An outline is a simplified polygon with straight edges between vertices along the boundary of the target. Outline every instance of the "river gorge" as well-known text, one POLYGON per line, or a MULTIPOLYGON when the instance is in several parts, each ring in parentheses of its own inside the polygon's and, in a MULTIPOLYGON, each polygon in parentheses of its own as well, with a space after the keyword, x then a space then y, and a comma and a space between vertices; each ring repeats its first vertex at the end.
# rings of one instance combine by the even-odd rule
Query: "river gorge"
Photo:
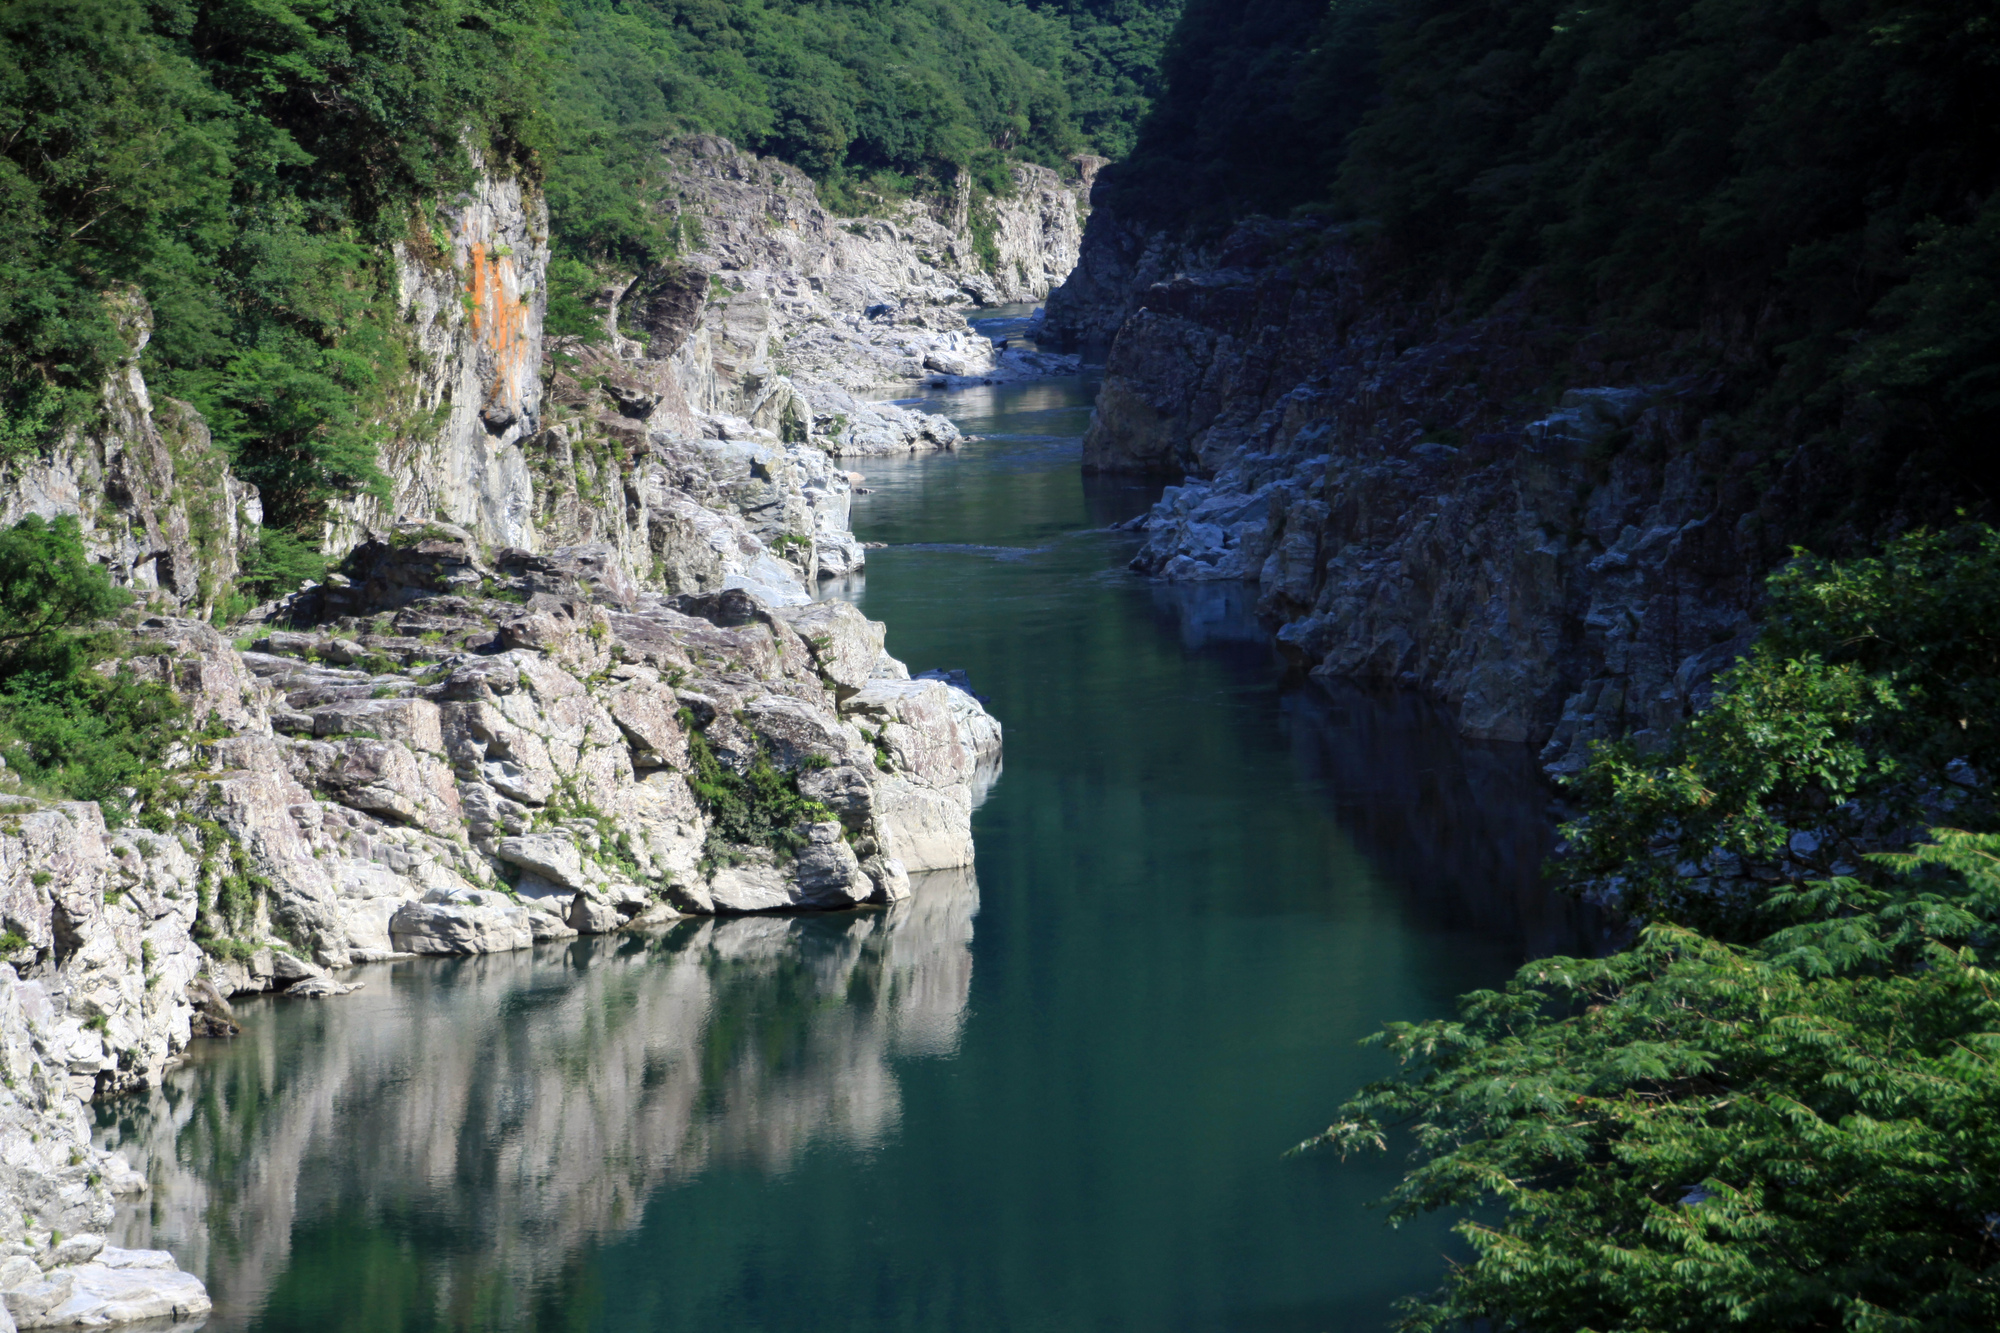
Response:
MULTIPOLYGON (((332 1001, 239 1001, 240 1037, 198 1044, 155 1090, 100 1104, 97 1137, 145 1173, 152 1189, 121 1208, 112 1244, 169 1250, 209 1286, 212 1330, 438 1328, 1378 1329, 1395 1295, 1426 1283, 1452 1243, 1437 1226, 1391 1231, 1363 1206, 1393 1179, 1394 1165, 1281 1155, 1386 1061, 1354 1044, 1387 1017, 1444 1013, 1456 993, 1501 979, 1526 955, 1590 947, 1575 908, 1539 886, 1551 800, 1526 747, 1470 742, 1421 698, 1310 684, 1287 675, 1235 586, 1154 584, 1124 570, 1141 538, 1113 528, 1148 509, 1158 486, 1079 473, 1094 379, 1070 377, 935 392, 913 406, 946 415, 973 439, 954 452, 868 462, 852 522, 872 549, 866 571, 822 586, 890 627, 889 648, 915 668, 961 669, 1006 726, 1006 752, 974 811, 975 867, 914 875, 906 901, 840 913, 703 919, 456 961, 421 959, 353 968, 365 989, 332 1001)), ((1019 332, 1019 310, 973 313, 983 332, 1019 332)))
POLYGON ((0 0, 0 1012, 0 1333, 556 1333, 1581 1333, 1990 1333, 2000 1318, 2000 450, 2000 23, 1972 4, 1403 0, 0 0))

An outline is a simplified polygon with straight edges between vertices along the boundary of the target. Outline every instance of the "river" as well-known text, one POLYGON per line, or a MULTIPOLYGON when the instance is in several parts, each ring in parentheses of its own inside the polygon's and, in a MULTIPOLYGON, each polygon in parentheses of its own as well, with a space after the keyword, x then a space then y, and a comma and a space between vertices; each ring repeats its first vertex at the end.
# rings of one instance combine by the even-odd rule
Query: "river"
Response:
POLYGON ((1257 633, 1241 588, 1152 586, 1122 571, 1138 540, 1108 525, 1143 511, 1154 489, 1078 476, 1088 379, 940 393, 929 405, 983 438, 953 456, 868 462, 854 527, 875 549, 865 576, 828 589, 890 625, 890 649, 914 668, 963 668, 1006 727, 1004 766, 975 816, 977 870, 920 877, 908 904, 834 915, 682 922, 654 936, 585 940, 506 955, 364 967, 365 991, 333 1001, 250 1001, 237 1040, 201 1043, 161 1090, 101 1107, 99 1137, 149 1172, 153 1191, 121 1214, 117 1243, 169 1247, 213 1294, 212 1330, 580 1329, 784 1333, 1062 1333, 1124 1329, 1315 1333, 1383 1328, 1395 1296, 1434 1284, 1452 1240, 1438 1224, 1391 1232, 1366 1204, 1392 1182, 1393 1162, 1282 1156, 1386 1061, 1355 1043, 1385 1020, 1442 1014, 1458 992, 1499 981, 1526 955, 1582 947, 1573 915, 1537 886, 1550 798, 1519 748, 1467 745, 1422 701, 1290 681, 1257 633))

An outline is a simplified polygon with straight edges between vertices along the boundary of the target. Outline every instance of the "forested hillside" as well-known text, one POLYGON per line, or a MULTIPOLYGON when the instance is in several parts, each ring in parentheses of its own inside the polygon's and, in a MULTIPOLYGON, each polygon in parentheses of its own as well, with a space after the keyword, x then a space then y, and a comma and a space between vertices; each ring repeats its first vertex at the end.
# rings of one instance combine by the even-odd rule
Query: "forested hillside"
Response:
POLYGON ((304 522, 323 498, 377 483, 374 443, 383 387, 398 368, 381 242, 419 226, 417 206, 462 180, 468 163, 460 138, 469 126, 478 149, 498 159, 525 156, 543 55, 534 0, 330 7, 229 3, 148 6, 135 0, 24 0, 0 12, 0 192, 12 239, 0 262, 0 363, 5 415, 0 438, 9 454, 39 448, 53 431, 87 411, 122 339, 100 294, 117 284, 137 285, 155 314, 147 368, 156 388, 195 403, 266 499, 268 517, 280 528, 304 522))
POLYGON ((1968 482, 1988 494, 1996 478, 1984 431, 2000 400, 2000 81, 2000 21, 1976 4, 1866 0, 1837 4, 1740 0, 1619 0, 1582 9, 1543 0, 1503 5, 1451 0, 1362 0, 1250 6, 1196 0, 1167 48, 1165 96, 1109 187, 1121 213, 1163 224, 1217 227, 1248 212, 1312 214, 1345 222, 1416 290, 1441 286, 1475 314, 1528 287, 1542 315, 1625 337, 1634 358, 1676 347, 1687 371, 1729 370, 1745 447, 1769 451, 1817 441, 1835 449, 1867 433, 1885 447, 1856 460, 1858 491, 1886 497, 1913 452, 1937 485, 1968 482))
POLYGON ((380 485, 376 445, 398 427, 388 408, 406 353, 393 327, 388 242, 432 236, 438 209, 470 178, 472 154, 542 185, 550 201, 559 279, 579 287, 591 262, 633 266, 670 256, 678 239, 659 209, 656 143, 671 133, 716 132, 812 171, 835 204, 947 189, 962 169, 988 189, 1006 189, 1008 158, 1053 163, 1082 150, 1122 151, 1147 107, 1156 52, 1178 6, 1171 0, 1022 5, 1002 0, 906 0, 876 5, 651 0, 10 0, 0 7, 0 196, 13 242, 0 260, 0 452, 33 451, 88 411, 123 338, 100 296, 113 285, 136 285, 154 313, 145 367, 152 388, 193 403, 263 498, 271 526, 309 532, 329 499, 380 485))

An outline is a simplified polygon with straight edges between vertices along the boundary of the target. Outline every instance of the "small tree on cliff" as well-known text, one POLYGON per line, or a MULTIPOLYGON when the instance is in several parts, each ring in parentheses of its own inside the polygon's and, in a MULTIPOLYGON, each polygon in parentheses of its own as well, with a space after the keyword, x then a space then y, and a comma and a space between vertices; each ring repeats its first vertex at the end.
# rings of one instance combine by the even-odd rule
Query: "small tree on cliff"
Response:
POLYGON ((115 637, 92 627, 131 603, 131 595, 111 585, 104 569, 87 561, 77 520, 67 515, 50 522, 32 515, 0 535, 0 752, 13 772, 54 797, 103 801, 114 823, 128 805, 127 791, 144 795, 157 787, 168 747, 182 734, 183 709, 166 684, 144 679, 117 661, 115 637))

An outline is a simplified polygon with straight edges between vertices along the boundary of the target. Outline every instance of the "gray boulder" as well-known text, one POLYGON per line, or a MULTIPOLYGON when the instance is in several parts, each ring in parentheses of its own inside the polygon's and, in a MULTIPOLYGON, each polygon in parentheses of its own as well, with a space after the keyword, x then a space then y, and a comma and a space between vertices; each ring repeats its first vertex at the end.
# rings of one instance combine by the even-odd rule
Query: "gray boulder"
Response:
POLYGON ((571 903, 567 920, 571 928, 578 934, 606 934, 617 930, 625 924, 625 918, 610 904, 594 900, 587 895, 579 893, 571 903))
POLYGON ((500 859, 530 872, 570 893, 586 889, 594 878, 586 874, 584 861, 572 839, 564 834, 542 833, 504 838, 497 845, 496 854, 500 859))
MULTIPOLYGON (((146 1320, 191 1319, 207 1314, 213 1308, 202 1282, 191 1274, 178 1270, 170 1254, 163 1251, 128 1250, 104 1246, 101 1237, 76 1237, 55 1252, 65 1256, 81 1241, 95 1241, 87 1262, 69 1261, 0 1292, 9 1324, 20 1329, 95 1327, 146 1320)), ((15 1275, 10 1264, 0 1275, 0 1282, 15 1275)))
POLYGON ((527 947, 534 942, 528 910, 497 891, 475 890, 434 890, 421 901, 402 905, 391 918, 388 930, 397 950, 420 954, 467 954, 503 951, 527 947))

